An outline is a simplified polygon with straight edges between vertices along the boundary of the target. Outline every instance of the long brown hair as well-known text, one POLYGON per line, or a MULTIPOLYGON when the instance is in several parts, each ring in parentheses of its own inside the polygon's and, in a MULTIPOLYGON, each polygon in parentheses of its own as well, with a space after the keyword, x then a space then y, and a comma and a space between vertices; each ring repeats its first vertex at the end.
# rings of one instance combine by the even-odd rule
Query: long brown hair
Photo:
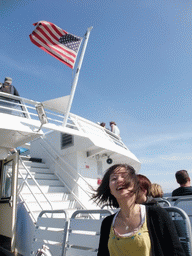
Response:
POLYGON ((96 192, 92 197, 93 200, 100 205, 102 204, 106 204, 112 207, 118 208, 120 206, 119 205, 115 197, 111 194, 109 184, 110 177, 113 172, 114 174, 114 171, 124 168, 127 172, 127 174, 128 174, 126 178, 125 185, 128 187, 133 184, 134 186, 132 192, 136 194, 136 198, 137 198, 139 189, 139 185, 137 177, 135 170, 132 166, 125 164, 117 164, 108 168, 104 175, 100 185, 99 186, 96 190, 95 192, 96 192))

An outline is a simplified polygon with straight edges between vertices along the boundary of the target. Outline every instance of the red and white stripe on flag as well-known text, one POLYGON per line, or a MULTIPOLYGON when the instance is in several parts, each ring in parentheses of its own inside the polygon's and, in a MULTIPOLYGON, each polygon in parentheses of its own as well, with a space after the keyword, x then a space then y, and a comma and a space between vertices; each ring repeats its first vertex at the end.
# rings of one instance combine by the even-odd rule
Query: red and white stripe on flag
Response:
POLYGON ((54 24, 50 22, 44 21, 39 21, 39 22, 32 25, 36 26, 36 28, 29 36, 32 43, 33 43, 37 46, 62 62, 68 66, 73 69, 74 67, 79 48, 81 44, 82 38, 73 35, 60 28, 54 24))

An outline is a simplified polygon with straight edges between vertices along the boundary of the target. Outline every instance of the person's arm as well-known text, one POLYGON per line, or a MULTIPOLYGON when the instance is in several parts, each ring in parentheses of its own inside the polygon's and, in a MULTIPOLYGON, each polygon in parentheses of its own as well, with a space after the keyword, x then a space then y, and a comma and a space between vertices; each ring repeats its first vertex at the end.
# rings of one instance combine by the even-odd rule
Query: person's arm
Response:
POLYGON ((20 96, 18 92, 14 86, 13 87, 13 91, 14 89, 13 95, 18 96, 20 96))

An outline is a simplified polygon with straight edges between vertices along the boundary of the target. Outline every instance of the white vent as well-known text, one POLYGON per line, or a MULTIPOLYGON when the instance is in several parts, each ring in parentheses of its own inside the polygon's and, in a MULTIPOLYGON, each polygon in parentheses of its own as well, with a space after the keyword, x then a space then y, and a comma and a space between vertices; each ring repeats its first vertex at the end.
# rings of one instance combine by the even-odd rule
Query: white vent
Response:
POLYGON ((61 149, 63 149, 69 146, 72 146, 73 144, 73 136, 69 134, 67 134, 61 133, 61 149))

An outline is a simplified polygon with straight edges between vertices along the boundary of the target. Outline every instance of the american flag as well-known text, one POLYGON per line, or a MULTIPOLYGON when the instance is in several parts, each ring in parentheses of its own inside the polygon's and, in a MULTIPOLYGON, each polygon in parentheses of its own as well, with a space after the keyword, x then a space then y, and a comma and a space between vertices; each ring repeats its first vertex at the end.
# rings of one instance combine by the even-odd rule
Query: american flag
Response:
POLYGON ((36 28, 29 36, 32 43, 39 47, 68 66, 73 69, 74 67, 79 48, 81 44, 82 38, 73 35, 60 28, 54 24, 50 22, 44 21, 39 21, 39 22, 32 25, 36 26, 36 28))

